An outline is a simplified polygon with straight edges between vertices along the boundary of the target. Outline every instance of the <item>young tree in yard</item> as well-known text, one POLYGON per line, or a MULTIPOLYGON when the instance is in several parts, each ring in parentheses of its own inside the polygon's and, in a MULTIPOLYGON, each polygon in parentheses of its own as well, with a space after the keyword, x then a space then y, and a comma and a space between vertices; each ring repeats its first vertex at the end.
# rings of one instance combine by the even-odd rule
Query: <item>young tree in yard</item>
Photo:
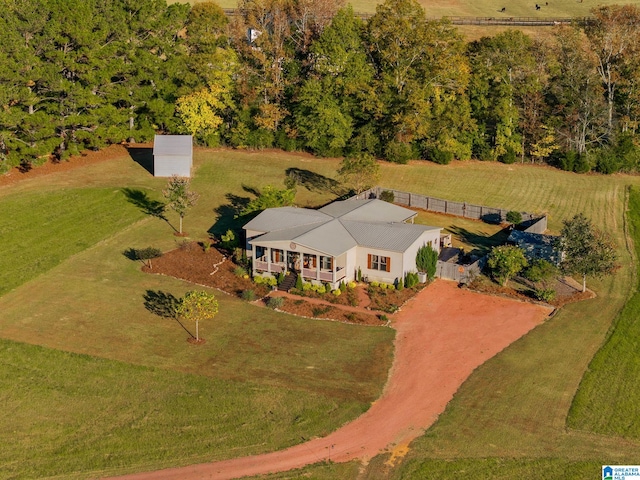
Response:
POLYGON ((272 208, 293 205, 295 201, 296 189, 294 188, 289 188, 279 189, 267 184, 262 190, 261 190, 256 198, 250 201, 244 209, 240 213, 240 215, 247 215, 254 212, 259 212, 268 208, 272 208))
POLYGON ((586 291, 586 277, 609 275, 613 273, 617 267, 615 248, 611 239, 599 230, 592 226, 591 221, 582 214, 577 214, 572 219, 563 221, 563 226, 559 242, 559 246, 564 256, 561 266, 564 273, 582 275, 583 281, 582 291, 586 291))
POLYGON ((490 269, 493 276, 502 286, 506 286, 510 278, 519 273, 522 269, 526 267, 528 263, 524 255, 523 250, 516 246, 508 245, 505 245, 492 248, 487 264, 490 269))
POLYGON ((175 175, 173 175, 169 180, 166 189, 162 191, 164 196, 168 201, 168 206, 176 212, 179 216, 179 233, 182 234, 182 228, 183 218, 188 210, 190 208, 196 204, 198 198, 198 194, 189 190, 189 179, 175 175))
POLYGON ((380 166, 371 155, 366 153, 358 153, 356 155, 344 158, 340 165, 338 172, 342 182, 358 194, 374 185, 379 180, 380 172, 379 174, 380 166))
POLYGON ((177 314, 182 318, 186 320, 195 321, 196 327, 196 342, 199 342, 199 321, 213 319, 218 312, 218 303, 214 295, 203 291, 190 291, 185 294, 176 309, 177 314))
POLYGON ((555 298, 556 292, 552 283, 558 275, 559 271, 555 264, 543 259, 536 259, 525 269, 523 276, 529 281, 533 282, 536 296, 539 300, 550 301, 555 298))

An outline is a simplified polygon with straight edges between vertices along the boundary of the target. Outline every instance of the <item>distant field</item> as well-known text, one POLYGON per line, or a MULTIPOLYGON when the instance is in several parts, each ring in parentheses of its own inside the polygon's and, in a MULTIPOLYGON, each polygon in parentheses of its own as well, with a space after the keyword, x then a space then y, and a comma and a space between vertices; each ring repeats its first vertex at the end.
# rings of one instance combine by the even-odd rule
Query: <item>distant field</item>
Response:
MULTIPOLYGON (((428 17, 434 18, 460 16, 508 18, 513 17, 575 17, 588 16, 591 9, 600 5, 607 5, 624 3, 639 5, 640 1, 620 2, 613 0, 555 0, 539 2, 532 0, 479 0, 475 1, 469 0, 418 0, 424 8, 428 17), (535 8, 536 2, 541 6, 540 11, 535 8), (502 7, 506 7, 505 12, 501 12, 502 7)), ((356 12, 367 13, 374 13, 376 7, 380 2, 365 0, 355 0, 350 2, 356 12)), ((224 8, 234 8, 238 5, 236 0, 221 0, 217 3, 224 8)), ((200 0, 192 0, 184 3, 200 3, 200 0)), ((168 4, 175 3, 180 0, 168 0, 168 4)))

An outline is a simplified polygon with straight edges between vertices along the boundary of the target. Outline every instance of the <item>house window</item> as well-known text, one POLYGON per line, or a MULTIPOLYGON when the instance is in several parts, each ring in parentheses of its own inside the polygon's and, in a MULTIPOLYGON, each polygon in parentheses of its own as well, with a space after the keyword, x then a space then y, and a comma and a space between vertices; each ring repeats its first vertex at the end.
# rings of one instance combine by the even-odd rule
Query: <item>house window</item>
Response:
POLYGON ((304 254, 303 259, 303 266, 304 268, 311 269, 311 268, 315 269, 317 265, 317 259, 316 255, 308 254, 304 254))
POLYGON ((322 270, 332 270, 333 265, 332 262, 332 257, 326 256, 321 256, 320 259, 320 265, 322 270))
POLYGON ((390 257, 368 254, 368 268, 371 270, 377 270, 389 272, 390 270, 390 257))
POLYGON ((262 261, 266 261, 266 258, 264 258, 266 253, 266 248, 261 246, 255 246, 255 251, 256 259, 262 261))
POLYGON ((275 263, 282 263, 284 260, 284 254, 283 250, 279 249, 272 249, 271 252, 272 252, 272 256, 271 261, 275 263))

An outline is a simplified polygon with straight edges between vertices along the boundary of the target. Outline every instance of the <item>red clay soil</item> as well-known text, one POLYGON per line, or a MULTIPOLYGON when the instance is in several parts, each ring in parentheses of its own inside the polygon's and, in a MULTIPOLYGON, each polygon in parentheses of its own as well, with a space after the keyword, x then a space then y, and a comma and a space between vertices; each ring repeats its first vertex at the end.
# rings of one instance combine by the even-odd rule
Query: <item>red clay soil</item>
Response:
MULTIPOLYGON (((80 155, 73 156, 66 160, 58 162, 47 161, 46 163, 40 166, 34 167, 27 171, 22 171, 18 168, 14 168, 5 174, 0 176, 0 186, 13 184, 26 179, 33 178, 53 173, 66 171, 92 164, 110 160, 128 155, 127 146, 123 144, 115 144, 98 151, 88 151, 84 152, 80 155)), ((136 147, 150 146, 146 144, 136 144, 136 147)))
POLYGON ((480 365, 545 320, 551 312, 551 308, 499 297, 484 295, 458 288, 455 283, 437 280, 405 305, 402 310, 392 316, 392 325, 397 331, 394 362, 382 396, 360 417, 329 435, 277 452, 205 464, 126 476, 129 480, 210 479, 229 479, 289 470, 326 460, 342 462, 358 459, 365 461, 380 453, 408 443, 419 436, 434 423, 465 379, 480 365))

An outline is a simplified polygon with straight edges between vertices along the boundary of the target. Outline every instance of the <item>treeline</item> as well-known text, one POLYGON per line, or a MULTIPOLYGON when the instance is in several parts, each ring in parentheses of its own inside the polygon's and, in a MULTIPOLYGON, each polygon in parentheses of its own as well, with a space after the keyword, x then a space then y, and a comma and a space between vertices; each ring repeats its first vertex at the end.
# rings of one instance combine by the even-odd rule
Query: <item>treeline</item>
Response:
POLYGON ((542 162, 577 172, 637 171, 640 167, 640 9, 634 6, 601 7, 593 11, 593 21, 584 26, 559 26, 549 38, 539 42, 516 30, 468 43, 448 21, 427 21, 424 10, 413 0, 387 0, 367 22, 360 19, 340 0, 239 0, 237 15, 229 19, 216 3, 167 4, 162 0, 0 0, 0 170, 21 164, 28 167, 50 158, 63 159, 82 150, 130 140, 147 141, 157 132, 193 134, 200 144, 250 148, 278 147, 287 150, 306 150, 321 156, 349 156, 365 153, 397 163, 419 158, 442 163, 455 159, 542 162))

